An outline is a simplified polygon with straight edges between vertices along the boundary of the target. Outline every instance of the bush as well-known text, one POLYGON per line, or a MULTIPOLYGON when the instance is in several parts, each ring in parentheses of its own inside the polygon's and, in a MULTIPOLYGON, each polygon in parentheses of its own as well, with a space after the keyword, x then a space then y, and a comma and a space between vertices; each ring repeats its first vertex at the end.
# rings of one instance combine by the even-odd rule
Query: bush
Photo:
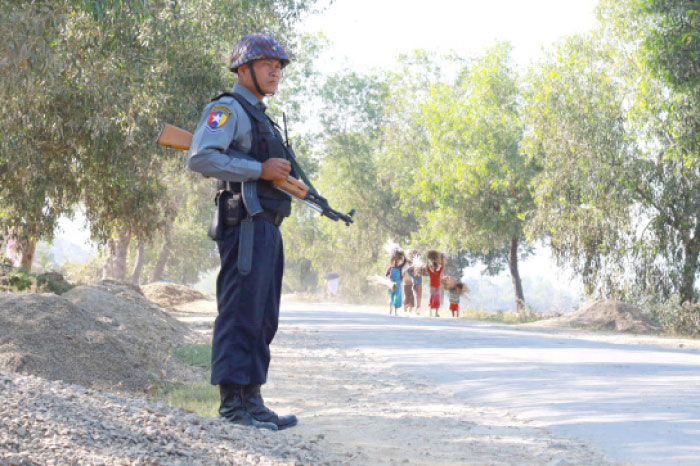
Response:
POLYGON ((59 295, 64 293, 75 287, 75 285, 68 283, 60 273, 54 272, 47 272, 42 274, 41 274, 36 277, 37 285, 41 291, 47 291, 59 295))
POLYGON ((31 289, 35 283, 32 276, 23 269, 19 268, 11 268, 8 272, 3 267, 3 271, 0 275, 0 286, 10 291, 16 292, 20 292, 31 289))
POLYGON ((658 322, 667 333, 671 334, 696 337, 700 336, 700 303, 680 303, 680 299, 677 294, 668 299, 665 299, 655 296, 642 297, 637 300, 637 304, 643 312, 658 322))
POLYGON ((673 334, 691 336, 696 337, 700 336, 700 304, 687 302, 682 304, 678 304, 678 298, 671 301, 662 303, 657 303, 653 306, 652 313, 662 325, 666 331, 673 334))

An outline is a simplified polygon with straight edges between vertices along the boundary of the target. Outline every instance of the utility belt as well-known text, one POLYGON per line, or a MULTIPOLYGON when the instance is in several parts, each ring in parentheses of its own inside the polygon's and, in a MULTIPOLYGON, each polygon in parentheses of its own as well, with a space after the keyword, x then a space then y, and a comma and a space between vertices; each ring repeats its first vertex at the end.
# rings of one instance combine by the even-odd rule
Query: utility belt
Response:
MULTIPOLYGON (((253 255, 255 235, 254 217, 262 217, 279 227, 285 215, 262 209, 259 205, 253 207, 254 216, 249 215, 248 210, 244 202, 244 197, 243 193, 226 190, 218 190, 215 200, 217 206, 213 220, 209 230, 210 238, 217 241, 223 238, 223 226, 240 226, 238 242, 238 251, 237 268, 239 273, 244 276, 249 274, 253 266, 253 255)), ((257 196, 253 202, 257 202, 257 196)))
MULTIPOLYGON (((244 203, 242 194, 233 190, 227 189, 218 191, 217 196, 215 201, 219 209, 220 221, 227 226, 234 226, 238 225, 247 218, 250 218, 244 203)), ((271 210, 263 210, 254 216, 264 218, 279 228, 286 216, 281 213, 275 212, 271 210)))

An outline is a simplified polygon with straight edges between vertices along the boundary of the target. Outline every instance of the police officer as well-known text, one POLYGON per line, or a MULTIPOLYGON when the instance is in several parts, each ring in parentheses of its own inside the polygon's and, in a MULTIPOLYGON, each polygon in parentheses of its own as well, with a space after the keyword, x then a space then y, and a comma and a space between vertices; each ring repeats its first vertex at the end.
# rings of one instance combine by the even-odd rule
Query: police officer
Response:
POLYGON ((272 121, 265 114, 264 98, 276 92, 283 69, 289 62, 287 54, 276 40, 264 34, 251 34, 243 37, 236 45, 230 57, 229 69, 239 76, 232 93, 222 94, 207 105, 194 135, 188 157, 188 168, 218 180, 217 211, 210 235, 216 240, 222 265, 217 280, 217 297, 218 313, 213 330, 211 383, 220 387, 220 415, 233 423, 275 430, 296 426, 297 419, 295 415, 279 416, 265 406, 259 389, 266 381, 270 358, 269 346, 277 330, 283 266, 283 247, 279 227, 284 218, 290 214, 291 201, 288 195, 274 188, 272 181, 286 179, 288 175, 295 176, 284 151, 282 137, 272 121))

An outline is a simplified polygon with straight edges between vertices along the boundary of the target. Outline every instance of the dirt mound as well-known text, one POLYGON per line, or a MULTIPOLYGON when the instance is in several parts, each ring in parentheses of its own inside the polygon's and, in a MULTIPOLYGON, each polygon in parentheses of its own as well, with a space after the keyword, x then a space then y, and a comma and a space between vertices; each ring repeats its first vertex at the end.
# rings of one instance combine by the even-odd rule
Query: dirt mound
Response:
POLYGON ((104 317, 116 322, 120 338, 127 340, 134 346, 148 352, 155 352, 160 353, 167 352, 172 345, 181 345, 190 341, 190 330, 185 324, 172 317, 157 305, 151 302, 138 290, 131 285, 103 281, 96 285, 82 286, 77 287, 61 296, 73 303, 91 311, 94 315, 104 317))
POLYGON ((657 333, 661 330, 661 326, 642 313, 637 307, 615 300, 600 300, 584 306, 570 314, 529 324, 533 326, 551 327, 558 326, 580 327, 597 330, 613 330, 621 332, 644 333, 657 333))
POLYGON ((186 326, 149 301, 134 289, 116 282, 107 282, 97 285, 77 287, 62 295, 0 293, 0 368, 94 388, 104 388, 135 392, 144 392, 155 382, 164 378, 191 380, 200 376, 196 370, 170 357, 170 347, 190 342, 195 337, 186 326))
POLYGON ((179 305, 199 300, 211 300, 213 297, 184 285, 168 283, 158 282, 142 286, 142 290, 146 298, 164 308, 173 308, 179 305))

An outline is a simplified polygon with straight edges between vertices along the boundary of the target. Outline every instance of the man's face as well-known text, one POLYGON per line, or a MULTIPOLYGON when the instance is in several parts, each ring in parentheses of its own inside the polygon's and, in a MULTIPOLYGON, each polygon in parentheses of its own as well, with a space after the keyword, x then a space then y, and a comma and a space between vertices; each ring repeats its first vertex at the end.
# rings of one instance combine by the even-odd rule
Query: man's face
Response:
POLYGON ((264 59, 260 60, 256 60, 252 63, 260 89, 266 94, 274 94, 277 90, 280 81, 282 76, 282 65, 280 60, 276 59, 264 59))

